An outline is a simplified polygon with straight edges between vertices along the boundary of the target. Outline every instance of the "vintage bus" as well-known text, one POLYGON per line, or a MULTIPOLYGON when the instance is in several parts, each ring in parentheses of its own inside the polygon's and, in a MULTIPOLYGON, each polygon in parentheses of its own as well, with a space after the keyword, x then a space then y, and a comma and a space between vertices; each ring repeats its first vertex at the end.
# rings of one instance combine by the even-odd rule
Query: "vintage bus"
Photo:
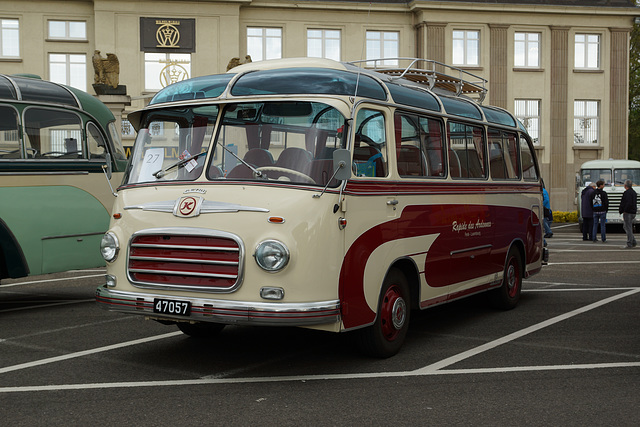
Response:
POLYGON ((107 178, 109 176, 114 187, 120 184, 127 163, 113 115, 107 107, 96 98, 80 90, 46 81, 36 77, 0 75, 0 279, 13 278, 92 267, 104 267, 104 261, 100 254, 100 242, 109 225, 111 207, 115 198, 107 178))
POLYGON ((227 324, 254 325, 292 325, 337 332, 352 331, 364 353, 386 358, 398 352, 407 332, 411 312, 486 291, 496 307, 513 308, 519 300, 523 279, 540 271, 546 252, 542 238, 542 196, 538 167, 529 136, 509 112, 477 103, 485 95, 484 82, 462 72, 427 60, 412 60, 397 69, 374 70, 354 64, 302 57, 241 65, 225 74, 193 78, 160 90, 145 109, 128 115, 139 134, 101 246, 107 265, 106 283, 96 290, 99 306, 175 325, 188 336, 213 336, 227 324))
MULTIPOLYGON (((610 224, 614 224, 622 226, 623 222, 622 216, 618 210, 625 189, 624 182, 628 179, 632 181, 634 186, 640 185, 640 162, 633 160, 621 160, 610 159, 606 160, 594 160, 588 161, 582 164, 579 172, 576 177, 576 200, 578 211, 580 230, 581 232, 583 221, 581 209, 581 194, 587 183, 592 182, 594 183, 602 179, 605 183, 604 189, 607 193, 609 204, 606 221, 610 224)), ((640 217, 633 220, 636 232, 640 232, 640 217)))

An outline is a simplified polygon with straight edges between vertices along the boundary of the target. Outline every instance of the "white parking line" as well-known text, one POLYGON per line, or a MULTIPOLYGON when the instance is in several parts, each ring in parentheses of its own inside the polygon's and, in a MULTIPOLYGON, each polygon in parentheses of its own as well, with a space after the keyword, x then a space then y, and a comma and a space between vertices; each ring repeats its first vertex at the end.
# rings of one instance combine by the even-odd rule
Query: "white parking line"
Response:
POLYGON ((8 284, 4 284, 0 285, 0 291, 5 288, 35 284, 50 282, 61 281, 67 281, 72 280, 89 278, 98 277, 104 277, 104 274, 94 274, 96 275, 76 276, 71 276, 53 279, 39 280, 35 281, 21 282, 8 284))
MULTIPOLYGON (((610 303, 640 293, 640 288, 633 288, 625 292, 596 302, 529 327, 424 367, 412 371, 337 374, 231 378, 204 378, 189 380, 176 380, 79 384, 35 386, 0 387, 0 393, 47 391, 98 389, 115 388, 146 387, 242 383, 252 383, 323 380, 401 377, 441 375, 492 373, 581 369, 596 369, 640 367, 640 362, 605 363, 597 364, 508 367, 471 369, 443 369, 459 362, 560 322, 610 303)), ((79 352, 3 368, 0 368, 0 374, 112 350, 180 335, 181 331, 165 334, 79 352)))

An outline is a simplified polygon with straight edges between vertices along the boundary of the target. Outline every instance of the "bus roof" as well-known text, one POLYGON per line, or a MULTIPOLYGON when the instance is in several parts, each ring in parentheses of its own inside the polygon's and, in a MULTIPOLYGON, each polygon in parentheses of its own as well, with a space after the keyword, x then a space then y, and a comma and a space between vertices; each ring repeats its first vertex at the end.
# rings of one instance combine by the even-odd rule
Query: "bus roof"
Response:
MULTIPOLYGON (((377 68, 383 60, 358 61, 350 63, 318 58, 289 58, 246 63, 230 69, 227 73, 198 77, 175 83, 159 91, 149 103, 149 108, 164 104, 222 99, 237 97, 299 94, 355 96, 390 102, 394 101, 398 104, 474 119, 511 127, 523 128, 511 113, 501 108, 481 105, 486 93, 485 80, 463 70, 433 61, 413 58, 393 58, 395 64, 409 64, 405 66, 398 65, 393 68, 377 68)), ((129 114, 129 120, 138 130, 142 110, 129 114)))
POLYGON ((85 92, 78 89, 49 81, 43 80, 38 76, 29 74, 13 75, 6 75, 0 74, 0 100, 16 101, 43 104, 54 104, 81 109, 94 117, 99 121, 105 125, 109 122, 115 120, 115 118, 109 109, 103 103, 93 96, 85 92))
POLYGON ((604 159, 602 160, 591 160, 586 162, 581 165, 581 169, 605 169, 636 168, 640 168, 640 162, 635 160, 615 159, 604 159))

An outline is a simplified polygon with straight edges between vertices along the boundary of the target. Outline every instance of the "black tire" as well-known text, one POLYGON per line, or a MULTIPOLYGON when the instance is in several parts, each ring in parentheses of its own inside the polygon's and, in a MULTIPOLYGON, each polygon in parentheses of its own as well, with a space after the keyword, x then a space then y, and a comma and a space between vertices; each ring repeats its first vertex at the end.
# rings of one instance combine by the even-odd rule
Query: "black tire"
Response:
POLYGON ((367 355, 380 358, 387 358, 397 354, 401 347, 408 331, 410 316, 410 294, 407 280, 403 273, 396 269, 391 269, 386 276, 382 286, 379 299, 377 316, 373 325, 360 330, 356 331, 356 342, 361 352, 367 355))
POLYGON ((222 330, 225 326, 224 324, 204 322, 200 323, 192 323, 180 322, 176 324, 180 330, 185 334, 189 336, 194 338, 205 339, 211 338, 217 336, 222 330))
POLYGON ((490 301, 493 307, 504 310, 510 310, 516 306, 520 298, 522 288, 523 274, 523 265, 520 254, 515 248, 511 248, 506 259, 502 283, 500 287, 489 292, 490 301))

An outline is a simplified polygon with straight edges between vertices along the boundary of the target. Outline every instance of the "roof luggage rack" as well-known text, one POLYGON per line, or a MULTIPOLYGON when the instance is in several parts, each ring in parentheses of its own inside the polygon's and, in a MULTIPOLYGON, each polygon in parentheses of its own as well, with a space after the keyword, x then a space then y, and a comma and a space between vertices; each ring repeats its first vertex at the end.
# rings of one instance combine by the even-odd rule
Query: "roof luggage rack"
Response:
POLYGON ((451 66, 432 60, 413 58, 384 58, 353 61, 347 63, 359 67, 365 67, 370 70, 391 76, 392 80, 403 79, 423 85, 430 89, 439 88, 454 93, 458 96, 464 95, 476 99, 479 103, 483 102, 487 92, 485 85, 488 81, 483 78, 456 67, 451 66), (409 61, 409 66, 403 67, 384 65, 393 60, 397 64, 409 61))

